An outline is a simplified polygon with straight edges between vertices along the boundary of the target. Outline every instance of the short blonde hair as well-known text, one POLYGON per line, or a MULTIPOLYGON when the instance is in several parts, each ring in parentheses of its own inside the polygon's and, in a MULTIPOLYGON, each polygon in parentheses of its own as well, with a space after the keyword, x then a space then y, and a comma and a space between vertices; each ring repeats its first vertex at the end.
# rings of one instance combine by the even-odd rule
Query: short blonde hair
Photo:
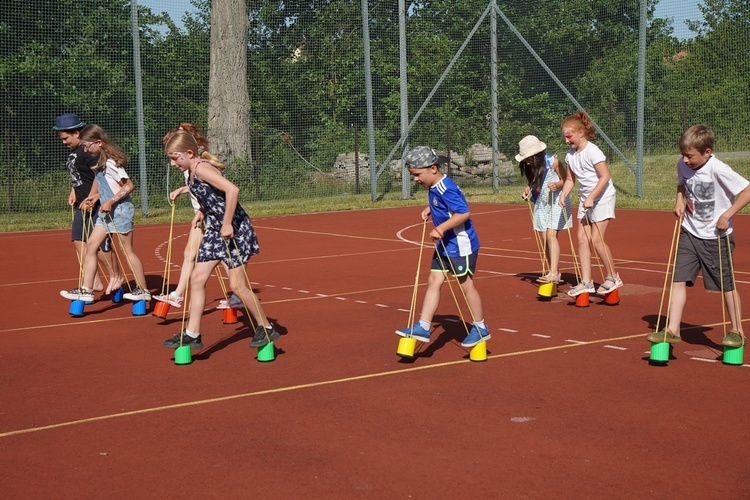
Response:
POLYGON ((712 130, 703 125, 694 125, 684 132, 679 141, 679 148, 682 153, 690 149, 694 149, 701 153, 705 153, 709 149, 714 150, 715 136, 712 130))

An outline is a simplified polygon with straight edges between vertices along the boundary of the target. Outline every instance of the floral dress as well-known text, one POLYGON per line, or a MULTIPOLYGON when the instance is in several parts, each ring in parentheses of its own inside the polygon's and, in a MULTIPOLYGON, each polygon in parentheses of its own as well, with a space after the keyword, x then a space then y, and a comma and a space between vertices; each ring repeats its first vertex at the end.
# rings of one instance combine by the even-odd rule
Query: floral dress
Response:
POLYGON ((198 262, 208 262, 216 260, 221 260, 231 269, 245 264, 253 254, 259 253, 259 246, 256 234, 249 217, 238 202, 232 221, 234 232, 234 238, 230 240, 224 240, 220 233, 226 209, 225 193, 200 179, 197 174, 197 169, 188 184, 190 192, 197 200, 205 216, 204 221, 205 225, 203 237, 197 258, 198 262))

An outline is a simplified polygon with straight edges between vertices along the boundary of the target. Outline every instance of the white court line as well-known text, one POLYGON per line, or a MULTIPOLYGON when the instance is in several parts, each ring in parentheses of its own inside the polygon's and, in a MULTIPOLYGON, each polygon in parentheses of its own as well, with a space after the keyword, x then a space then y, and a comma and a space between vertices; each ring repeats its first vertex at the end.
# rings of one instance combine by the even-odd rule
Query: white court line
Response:
POLYGON ((619 346, 607 345, 605 345, 602 347, 606 348, 618 350, 623 350, 621 351, 627 350, 627 348, 619 346))
POLYGON ((718 360, 704 359, 706 358, 691 357, 690 359, 692 360, 706 362, 710 363, 714 363, 718 362, 718 360))
POLYGON ((533 334, 531 335, 535 337, 546 338, 550 338, 552 337, 548 335, 538 334, 533 334))
POLYGON ((566 339, 565 342, 567 342, 577 344, 585 344, 588 342, 576 340, 570 339, 566 339))
POLYGON ((500 328, 498 330, 512 333, 516 333, 519 331, 517 330, 505 328, 500 328))

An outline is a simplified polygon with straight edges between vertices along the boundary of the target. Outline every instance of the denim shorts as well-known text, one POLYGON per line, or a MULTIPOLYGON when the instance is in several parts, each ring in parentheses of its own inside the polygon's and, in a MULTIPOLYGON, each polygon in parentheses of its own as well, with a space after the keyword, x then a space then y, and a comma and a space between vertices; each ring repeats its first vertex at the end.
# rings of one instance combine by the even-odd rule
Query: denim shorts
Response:
POLYGON ((130 233, 133 229, 133 223, 135 211, 134 204, 129 200, 124 200, 116 205, 111 213, 107 214, 100 211, 95 225, 104 227, 108 233, 114 233, 125 234, 130 233))

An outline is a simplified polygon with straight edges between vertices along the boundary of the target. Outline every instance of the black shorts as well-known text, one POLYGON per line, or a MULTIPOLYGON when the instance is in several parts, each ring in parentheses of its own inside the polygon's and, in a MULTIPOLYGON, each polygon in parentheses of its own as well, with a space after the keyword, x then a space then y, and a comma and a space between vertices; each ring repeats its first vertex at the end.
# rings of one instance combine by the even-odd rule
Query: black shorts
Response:
POLYGON ((685 282, 687 286, 693 286, 699 271, 702 272, 704 286, 707 290, 718 291, 734 291, 734 283, 731 262, 731 254, 734 249, 734 240, 732 235, 709 240, 696 237, 683 228, 680 234, 674 272, 674 282, 685 282), (719 255, 719 246, 721 250, 721 255, 719 255), (723 288, 720 286, 723 280, 723 288))
POLYGON ((478 251, 462 257, 451 257, 440 255, 436 250, 433 255, 431 266, 432 271, 450 272, 453 276, 460 277, 469 274, 473 276, 475 272, 477 259, 478 255, 478 251))
MULTIPOLYGON (((98 216, 98 210, 94 210, 90 212, 84 211, 80 209, 76 209, 74 212, 71 235, 72 241, 87 241, 89 235, 94 227, 95 221, 98 216)), ((107 236, 99 248, 103 251, 107 252, 111 250, 111 241, 109 236, 107 236)))

